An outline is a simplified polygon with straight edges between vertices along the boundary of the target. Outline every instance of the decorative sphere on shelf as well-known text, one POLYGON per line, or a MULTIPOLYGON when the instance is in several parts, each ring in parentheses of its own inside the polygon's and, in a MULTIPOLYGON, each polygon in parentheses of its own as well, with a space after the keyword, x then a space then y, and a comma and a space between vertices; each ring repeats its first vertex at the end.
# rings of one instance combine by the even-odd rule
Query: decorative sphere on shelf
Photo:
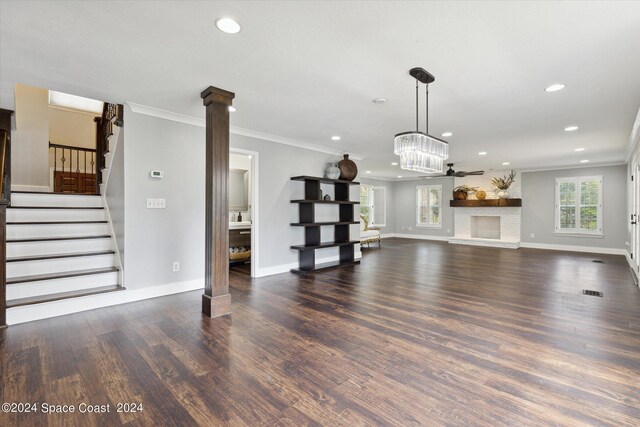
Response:
POLYGON ((484 200, 486 197, 486 192, 482 190, 480 190, 475 193, 476 199, 480 200, 484 200))

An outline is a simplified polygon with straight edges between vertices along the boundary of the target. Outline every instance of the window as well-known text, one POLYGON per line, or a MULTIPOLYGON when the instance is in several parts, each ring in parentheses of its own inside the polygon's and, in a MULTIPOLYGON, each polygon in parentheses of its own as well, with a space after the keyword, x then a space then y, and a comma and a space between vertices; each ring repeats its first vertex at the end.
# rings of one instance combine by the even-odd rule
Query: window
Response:
POLYGON ((416 187, 416 222, 417 226, 440 228, 441 224, 442 207, 441 203, 442 187, 441 185, 432 185, 430 186, 420 186, 416 187))
POLYGON ((370 227, 386 227, 386 187, 377 186, 361 185, 360 190, 360 214, 367 220, 370 227))
POLYGON ((556 178, 556 214, 555 229, 556 233, 597 235, 602 235, 602 176, 586 177, 556 178))

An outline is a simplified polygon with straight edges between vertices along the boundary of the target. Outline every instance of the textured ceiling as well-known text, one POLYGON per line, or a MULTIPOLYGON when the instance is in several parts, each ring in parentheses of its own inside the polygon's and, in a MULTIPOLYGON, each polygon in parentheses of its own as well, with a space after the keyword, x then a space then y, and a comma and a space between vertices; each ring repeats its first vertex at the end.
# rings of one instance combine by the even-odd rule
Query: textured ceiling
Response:
POLYGON ((205 116, 199 93, 210 84, 235 92, 238 111, 232 114, 232 125, 367 156, 358 164, 378 177, 412 176, 389 164, 397 160, 392 151, 393 134, 414 128, 414 83, 407 73, 414 66, 423 66, 437 78, 430 88, 430 130, 435 136, 450 130, 451 157, 458 169, 499 168, 505 160, 520 169, 578 165, 580 159, 589 159, 591 164, 621 162, 640 102, 640 2, 270 2, 266 1, 228 2, 93 2, 4 2, 0 2, 0 107, 12 108, 14 83, 22 83, 113 102, 132 102, 197 117, 205 116), (215 29, 214 20, 222 16, 234 16, 244 28, 238 35, 227 35, 215 29), (563 91, 548 94, 542 89, 557 81, 568 85, 563 91), (370 101, 379 96, 390 100, 378 106, 370 101), (579 125, 578 132, 563 132, 564 126, 579 125), (342 141, 331 141, 331 135, 341 135, 342 141), (587 149, 581 153, 573 152, 578 146, 587 149), (489 154, 479 158, 479 150, 489 154))

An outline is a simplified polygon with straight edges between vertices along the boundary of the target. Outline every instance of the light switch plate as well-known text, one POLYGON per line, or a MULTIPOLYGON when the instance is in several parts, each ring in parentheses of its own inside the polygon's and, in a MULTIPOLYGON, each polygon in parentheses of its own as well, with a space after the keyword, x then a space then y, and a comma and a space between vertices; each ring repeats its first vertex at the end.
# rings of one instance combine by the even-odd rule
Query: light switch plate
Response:
POLYGON ((166 207, 166 199, 154 199, 148 198, 147 201, 147 209, 165 209, 166 207))

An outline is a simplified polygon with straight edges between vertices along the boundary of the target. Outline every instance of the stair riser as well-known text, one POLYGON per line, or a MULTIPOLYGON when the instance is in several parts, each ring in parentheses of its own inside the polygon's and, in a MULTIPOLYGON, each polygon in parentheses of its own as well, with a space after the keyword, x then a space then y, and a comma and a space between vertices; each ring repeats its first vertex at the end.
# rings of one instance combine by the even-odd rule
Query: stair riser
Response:
POLYGON ((7 301, 23 298, 73 291, 90 289, 105 286, 115 285, 119 283, 119 272, 82 276, 61 279, 31 282, 7 285, 7 301))
POLYGON ((104 235, 109 234, 108 224, 103 223, 97 224, 54 224, 32 225, 7 225, 7 239, 34 238, 61 237, 88 236, 97 235, 104 235))
POLYGON ((9 262, 6 267, 8 279, 21 276, 26 276, 40 274, 46 274, 64 272, 68 272, 76 270, 111 267, 116 265, 115 255, 102 255, 100 256, 90 256, 31 261, 15 262, 9 262))
POLYGON ((13 207, 22 206, 36 206, 59 207, 102 207, 102 198, 98 196, 72 195, 48 194, 11 193, 11 204, 13 207))
POLYGON ((7 222, 29 222, 52 221, 104 221, 106 215, 104 209, 27 209, 11 208, 7 210, 7 222))
POLYGON ((29 242, 13 243, 7 243, 7 257, 10 258, 14 257, 42 255, 65 253, 76 253, 91 252, 107 250, 113 250, 112 246, 111 239, 107 238, 101 239, 72 240, 60 241, 29 242))

